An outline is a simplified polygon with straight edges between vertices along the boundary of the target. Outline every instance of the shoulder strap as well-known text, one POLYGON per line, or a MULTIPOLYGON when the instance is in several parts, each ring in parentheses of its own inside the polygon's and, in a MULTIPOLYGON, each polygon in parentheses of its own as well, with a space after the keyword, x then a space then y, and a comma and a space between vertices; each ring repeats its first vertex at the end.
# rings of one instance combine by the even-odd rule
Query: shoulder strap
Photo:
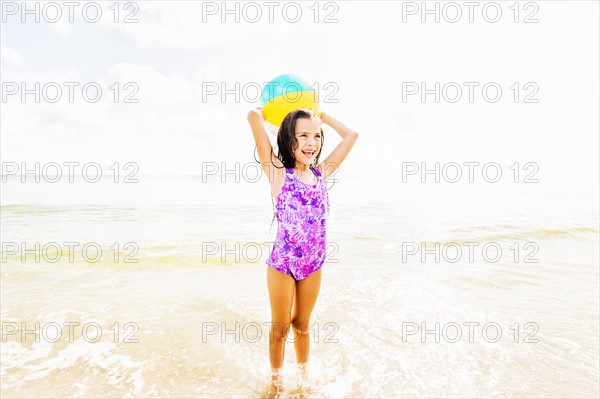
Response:
POLYGON ((318 177, 321 177, 321 173, 318 168, 314 167, 311 165, 310 167, 318 177))

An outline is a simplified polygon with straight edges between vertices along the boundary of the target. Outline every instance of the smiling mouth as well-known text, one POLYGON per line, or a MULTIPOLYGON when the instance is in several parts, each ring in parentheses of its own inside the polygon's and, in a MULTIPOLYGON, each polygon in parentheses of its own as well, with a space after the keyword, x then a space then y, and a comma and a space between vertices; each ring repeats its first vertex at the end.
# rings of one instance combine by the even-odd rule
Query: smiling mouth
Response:
POLYGON ((312 157, 313 156, 315 152, 313 151, 302 151, 304 155, 308 157, 312 157))

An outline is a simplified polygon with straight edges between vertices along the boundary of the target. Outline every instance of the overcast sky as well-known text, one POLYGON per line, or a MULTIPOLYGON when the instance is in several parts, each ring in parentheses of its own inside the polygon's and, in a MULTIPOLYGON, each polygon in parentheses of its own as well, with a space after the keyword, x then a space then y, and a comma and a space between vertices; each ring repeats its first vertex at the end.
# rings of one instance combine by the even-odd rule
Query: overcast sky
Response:
MULTIPOLYGON (((238 2, 239 23, 234 13, 221 15, 222 2, 139 1, 126 9, 122 1, 118 17, 112 2, 102 2, 102 15, 98 23, 87 22, 95 16, 94 7, 88 7, 85 19, 82 14, 83 2, 73 10, 74 23, 68 21, 69 9, 62 5, 60 22, 51 22, 57 12, 38 1, 41 21, 35 22, 35 15, 22 15, 21 2, 2 2, 1 38, 1 156, 3 162, 97 162, 103 165, 136 161, 140 167, 139 174, 200 174, 203 162, 227 162, 228 166, 253 162, 254 141, 245 116, 250 108, 261 106, 254 88, 283 73, 295 74, 320 88, 323 109, 360 133, 360 140, 342 168, 345 174, 396 173, 400 162, 497 162, 503 164, 537 162, 543 175, 597 178, 599 142, 599 7, 596 1, 543 1, 520 3, 517 16, 513 2, 481 2, 472 11, 473 22, 469 22, 469 8, 462 3, 438 2, 439 23, 433 14, 422 14, 421 2, 375 2, 371 1, 297 2, 283 9, 287 2, 276 2, 271 23, 267 4, 238 2), (63 88, 61 100, 54 103, 28 95, 24 104, 20 98, 22 81, 31 90, 38 81, 42 87, 54 81, 63 88), (222 100, 219 94, 202 98, 207 83, 235 91, 236 83, 248 89, 237 102, 234 93, 222 100), (83 99, 81 87, 91 81, 103 90, 99 101, 91 104, 83 99), (429 93, 422 102, 420 91, 410 96, 410 89, 434 89, 436 81, 440 84, 440 103, 429 93), (78 82, 72 104, 64 82, 78 82), (498 86, 503 91, 497 102, 491 102, 498 86), (119 83, 119 102, 114 103, 115 83, 119 83), (463 95, 453 104, 457 86, 463 95), (138 103, 123 102, 129 93, 138 103), (258 22, 251 22, 259 9, 262 14, 258 22), (291 22, 299 9, 302 13, 298 22, 291 22), (488 83, 488 102, 481 88, 488 83), (473 102, 469 102, 469 83, 473 89, 473 102), (498 22, 492 23, 498 10, 502 11, 498 22), (124 23, 128 15, 139 22, 124 23)), ((340 141, 335 131, 325 128, 325 156, 340 141)), ((54 97, 51 83, 46 96, 54 97)), ((433 11, 436 2, 427 3, 433 11)))

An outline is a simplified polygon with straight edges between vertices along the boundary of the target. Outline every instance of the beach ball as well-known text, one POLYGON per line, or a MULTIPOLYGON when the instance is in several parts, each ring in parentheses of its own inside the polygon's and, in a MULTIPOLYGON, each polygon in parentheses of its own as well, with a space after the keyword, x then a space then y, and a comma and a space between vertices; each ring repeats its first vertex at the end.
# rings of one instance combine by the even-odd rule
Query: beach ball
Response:
POLYGON ((305 81, 293 75, 286 74, 276 77, 266 84, 262 91, 261 96, 263 112, 266 121, 270 124, 277 127, 280 126, 286 115, 290 112, 300 108, 309 108, 316 112, 318 117, 321 114, 317 94, 305 81))

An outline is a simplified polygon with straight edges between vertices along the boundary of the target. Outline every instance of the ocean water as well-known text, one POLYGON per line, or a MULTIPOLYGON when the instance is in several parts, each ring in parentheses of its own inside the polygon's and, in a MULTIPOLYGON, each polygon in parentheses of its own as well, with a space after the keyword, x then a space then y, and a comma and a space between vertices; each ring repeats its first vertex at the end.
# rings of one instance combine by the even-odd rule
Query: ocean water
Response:
MULTIPOLYGON (((310 387, 298 385, 291 337, 286 346, 284 370, 285 397, 599 397, 599 248, 598 181, 566 179, 534 184, 403 183, 398 177, 346 177, 330 187, 331 212, 328 228, 328 251, 319 298, 311 320, 310 387)), ((1 186, 1 397, 263 397, 267 386, 269 305, 265 261, 276 232, 269 187, 265 180, 254 183, 196 176, 139 176, 139 183, 127 184, 103 180, 94 184, 78 179, 73 183, 22 182, 10 176, 1 186)))

